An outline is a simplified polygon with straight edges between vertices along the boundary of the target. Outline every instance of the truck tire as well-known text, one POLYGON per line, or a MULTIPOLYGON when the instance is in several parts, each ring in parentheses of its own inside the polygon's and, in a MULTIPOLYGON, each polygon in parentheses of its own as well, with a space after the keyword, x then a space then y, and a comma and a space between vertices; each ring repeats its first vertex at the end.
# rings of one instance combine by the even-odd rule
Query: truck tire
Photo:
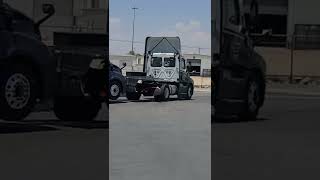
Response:
POLYGON ((101 102, 98 100, 90 99, 86 99, 83 97, 56 97, 54 103, 54 112, 58 119, 65 121, 91 121, 95 119, 99 112, 101 108, 101 102))
POLYGON ((255 78, 256 76, 253 75, 253 76, 249 78, 247 86, 247 92, 245 102, 246 107, 245 108, 245 112, 240 115, 240 120, 250 121, 252 120, 256 120, 259 110, 261 106, 262 96, 261 81, 260 83, 259 79, 255 78))
POLYGON ((21 64, 11 64, 0 70, 0 119, 15 121, 21 120, 30 114, 34 107, 36 103, 37 94, 39 89, 39 85, 37 80, 36 75, 30 66, 21 64))
POLYGON ((188 85, 187 92, 183 94, 178 94, 178 99, 192 100, 190 99, 192 98, 194 91, 194 89, 192 85, 188 85))
POLYGON ((158 95, 154 96, 154 98, 156 102, 167 101, 170 99, 170 89, 168 85, 162 85, 161 90, 161 91, 160 95, 158 95))
POLYGON ((194 91, 194 89, 192 85, 189 85, 187 90, 186 99, 189 100, 192 98, 194 91))
POLYGON ((111 81, 109 87, 109 98, 112 100, 116 100, 120 97, 122 90, 121 84, 117 81, 111 81))
POLYGON ((141 96, 141 94, 136 92, 127 92, 126 95, 127 99, 133 101, 131 100, 135 101, 139 100, 141 96))

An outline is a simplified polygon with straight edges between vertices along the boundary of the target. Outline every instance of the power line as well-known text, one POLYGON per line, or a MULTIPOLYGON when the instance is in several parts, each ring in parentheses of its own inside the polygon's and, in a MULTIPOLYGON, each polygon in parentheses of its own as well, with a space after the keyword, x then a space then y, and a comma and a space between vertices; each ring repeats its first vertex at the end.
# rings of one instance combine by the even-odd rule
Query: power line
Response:
MULTIPOLYGON (((200 49, 204 50, 206 49, 210 49, 212 48, 203 47, 189 46, 183 45, 180 47, 187 48, 200 49)), ((111 39, 109 39, 109 41, 120 42, 128 43, 132 43, 132 41, 128 40, 111 39)), ((141 44, 145 44, 145 42, 138 41, 134 41, 134 43, 141 44)))

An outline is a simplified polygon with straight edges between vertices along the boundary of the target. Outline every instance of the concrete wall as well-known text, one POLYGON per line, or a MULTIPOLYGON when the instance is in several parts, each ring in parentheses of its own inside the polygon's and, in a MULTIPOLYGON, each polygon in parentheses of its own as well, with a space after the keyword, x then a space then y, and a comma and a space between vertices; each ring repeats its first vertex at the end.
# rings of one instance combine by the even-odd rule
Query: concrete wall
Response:
POLYGON ((194 77, 190 77, 192 78, 194 82, 194 86, 198 88, 207 88, 211 87, 211 78, 209 77, 198 77, 192 76, 194 77))
MULTIPOLYGON (((267 66, 267 75, 288 76, 290 75, 291 63, 291 51, 286 48, 273 48, 261 47, 257 47, 256 50, 260 54, 265 58, 267 66)), ((293 74, 296 76, 315 76, 320 77, 320 50, 295 50, 293 53, 293 74)))
POLYGON ((28 16, 33 18, 33 12, 34 0, 3 0, 4 3, 7 3, 16 9, 20 10, 22 12, 28 16))
POLYGON ((288 3, 289 8, 288 17, 288 34, 290 35, 294 32, 294 28, 295 24, 320 24, 320 13, 319 9, 320 5, 320 1, 318 0, 288 0, 289 4, 288 3))
POLYGON ((121 55, 123 56, 117 55, 110 55, 109 58, 111 63, 112 63, 117 66, 121 68, 123 65, 121 64, 125 62, 127 65, 123 70, 123 75, 126 75, 126 72, 143 72, 143 64, 137 64, 137 60, 140 56, 139 57, 130 55, 121 55))
POLYGON ((25 1, 19 0, 4 0, 13 7, 23 12, 34 20, 38 20, 44 16, 42 12, 42 4, 46 3, 50 3, 54 5, 56 10, 56 14, 54 16, 41 26, 41 31, 43 35, 43 40, 49 44, 52 44, 53 34, 54 31, 63 32, 72 32, 76 31, 87 32, 106 33, 107 16, 107 12, 108 0, 100 0, 100 8, 95 9, 89 8, 88 4, 89 0, 29 0, 25 1))
POLYGON ((211 69, 211 56, 204 55, 194 54, 185 54, 184 56, 186 60, 189 59, 200 59, 201 61, 201 76, 203 72, 203 69, 211 69))

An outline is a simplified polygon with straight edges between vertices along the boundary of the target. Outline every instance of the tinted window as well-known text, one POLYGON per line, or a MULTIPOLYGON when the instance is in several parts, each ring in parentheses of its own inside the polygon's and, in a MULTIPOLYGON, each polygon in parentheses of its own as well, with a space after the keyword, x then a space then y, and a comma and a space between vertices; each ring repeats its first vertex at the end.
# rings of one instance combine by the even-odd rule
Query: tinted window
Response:
POLYGON ((171 57, 169 58, 164 58, 164 67, 175 67, 175 58, 171 57))
POLYGON ((162 58, 160 57, 153 57, 151 61, 151 66, 154 67, 161 67, 162 65, 162 58))

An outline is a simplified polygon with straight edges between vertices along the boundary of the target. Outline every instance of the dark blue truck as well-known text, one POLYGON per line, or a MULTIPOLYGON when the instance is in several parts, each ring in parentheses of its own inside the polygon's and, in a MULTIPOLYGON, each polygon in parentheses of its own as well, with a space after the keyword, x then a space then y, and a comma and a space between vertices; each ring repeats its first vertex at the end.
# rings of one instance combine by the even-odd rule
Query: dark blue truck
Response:
POLYGON ((101 104, 107 101, 107 65, 106 61, 107 57, 107 42, 100 39, 108 39, 107 34, 65 33, 54 33, 54 46, 49 47, 41 41, 40 25, 56 13, 53 5, 49 4, 43 4, 43 12, 46 16, 37 22, 36 22, 4 3, 0 3, 0 110, 0 119, 11 120, 21 120, 34 110, 36 104, 44 104, 50 100, 54 100, 53 109, 58 118, 64 120, 93 120, 96 116, 101 108, 101 104))

